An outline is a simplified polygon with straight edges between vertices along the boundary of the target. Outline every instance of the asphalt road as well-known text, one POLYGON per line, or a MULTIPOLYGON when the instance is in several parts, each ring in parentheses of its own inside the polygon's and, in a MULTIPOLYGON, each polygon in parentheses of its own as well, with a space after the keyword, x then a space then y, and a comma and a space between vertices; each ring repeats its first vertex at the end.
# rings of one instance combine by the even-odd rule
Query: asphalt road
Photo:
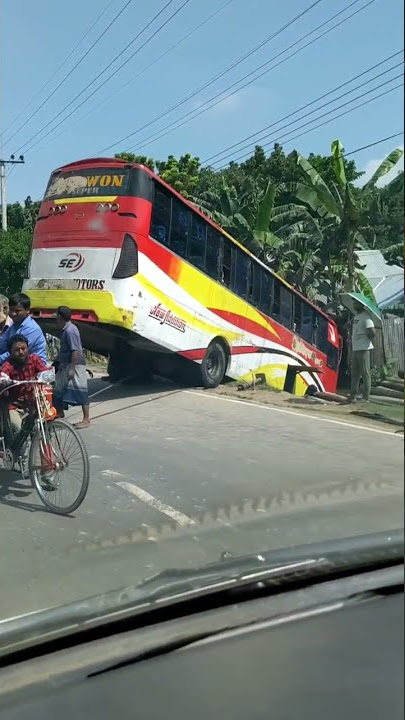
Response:
MULTIPOLYGON (((223 552, 239 554, 401 527, 403 523, 403 439, 385 430, 373 430, 242 403, 208 393, 180 389, 162 382, 141 389, 122 385, 113 387, 98 379, 91 381, 93 426, 83 432, 91 463, 91 480, 88 496, 73 517, 54 516, 46 511, 28 483, 17 475, 0 469, 0 619, 75 600, 137 582, 168 567, 193 567, 217 560, 223 552)), ((68 417, 73 420, 79 415, 71 411, 68 417)))

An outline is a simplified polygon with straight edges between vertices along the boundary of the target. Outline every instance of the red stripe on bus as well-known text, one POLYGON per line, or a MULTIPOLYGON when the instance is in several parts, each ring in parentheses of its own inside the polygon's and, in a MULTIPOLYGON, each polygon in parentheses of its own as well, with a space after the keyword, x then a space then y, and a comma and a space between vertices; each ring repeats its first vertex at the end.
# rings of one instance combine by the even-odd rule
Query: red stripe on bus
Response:
MULTIPOLYGON (((196 361, 198 360, 202 360, 205 355, 207 348, 201 348, 197 349, 179 351, 179 355, 187 359, 196 361)), ((248 346, 239 346, 230 348, 230 353, 232 356, 237 355, 252 354, 257 353, 260 351, 258 347, 248 346)), ((271 352, 270 348, 268 352, 271 352)))
POLYGON ((258 323, 238 314, 227 311, 214 308, 207 308, 212 312, 222 318, 222 319, 243 330, 264 339, 275 341, 277 339, 277 335, 269 330, 268 330, 258 323))
POLYGON ((73 238, 65 238, 61 235, 56 237, 50 237, 46 235, 38 235, 34 238, 32 248, 34 250, 38 249, 55 248, 63 249, 67 252, 72 248, 99 248, 108 249, 113 248, 117 249, 122 248, 123 234, 115 238, 112 233, 110 236, 104 237, 100 236, 96 238, 89 238, 77 236, 73 238))

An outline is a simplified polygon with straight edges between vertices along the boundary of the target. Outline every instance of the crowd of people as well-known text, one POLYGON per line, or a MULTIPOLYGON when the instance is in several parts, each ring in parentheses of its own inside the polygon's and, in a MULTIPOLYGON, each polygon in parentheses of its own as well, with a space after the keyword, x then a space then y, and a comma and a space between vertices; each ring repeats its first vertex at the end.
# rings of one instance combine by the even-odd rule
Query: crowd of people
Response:
MULTIPOLYGON (((23 293, 17 293, 8 298, 0 295, 0 377, 16 381, 32 380, 36 378, 37 374, 48 367, 50 363, 47 356, 46 339, 42 330, 31 314, 30 298, 23 293)), ((62 306, 56 310, 56 321, 61 333, 58 357, 52 363, 56 371, 56 376, 53 397, 53 403, 59 417, 63 418, 67 409, 71 406, 81 406, 83 413, 83 419, 74 425, 78 429, 85 429, 90 425, 89 399, 85 356, 78 328, 71 321, 72 313, 68 307, 62 306)), ((10 414, 14 431, 18 432, 21 426, 21 417, 24 411, 24 394, 20 394, 17 398, 10 398, 10 414)))

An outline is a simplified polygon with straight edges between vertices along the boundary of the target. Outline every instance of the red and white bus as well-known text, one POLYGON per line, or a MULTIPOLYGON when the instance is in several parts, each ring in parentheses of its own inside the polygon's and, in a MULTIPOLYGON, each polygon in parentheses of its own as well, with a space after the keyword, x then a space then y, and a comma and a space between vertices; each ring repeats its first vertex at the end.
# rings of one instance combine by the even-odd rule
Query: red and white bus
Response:
POLYGON ((209 387, 217 386, 226 377, 249 382, 260 372, 269 385, 303 395, 311 385, 326 391, 336 391, 339 360, 339 336, 335 322, 251 254, 240 244, 147 168, 116 159, 79 160, 58 169, 51 174, 35 227, 32 250, 24 289, 30 296, 34 315, 47 332, 56 332, 53 314, 59 305, 69 306, 80 329, 85 348, 110 356, 110 372, 115 378, 130 374, 139 363, 163 374, 169 374, 193 361, 202 385, 209 387))

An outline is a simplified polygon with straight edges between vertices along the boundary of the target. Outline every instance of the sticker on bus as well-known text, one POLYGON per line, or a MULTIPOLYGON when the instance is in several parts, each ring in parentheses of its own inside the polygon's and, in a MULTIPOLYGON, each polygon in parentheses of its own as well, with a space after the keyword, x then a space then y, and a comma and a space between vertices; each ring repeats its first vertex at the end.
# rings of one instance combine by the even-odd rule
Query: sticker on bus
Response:
POLYGON ((42 279, 33 284, 33 289, 48 290, 57 289, 80 290, 94 290, 103 291, 105 288, 105 279, 89 279, 85 278, 83 279, 42 279))
POLYGON ((177 316, 173 314, 170 310, 167 310, 161 306, 160 302, 159 304, 150 309, 149 317, 153 318, 159 321, 161 325, 166 324, 183 333, 185 332, 186 326, 186 322, 177 316))

